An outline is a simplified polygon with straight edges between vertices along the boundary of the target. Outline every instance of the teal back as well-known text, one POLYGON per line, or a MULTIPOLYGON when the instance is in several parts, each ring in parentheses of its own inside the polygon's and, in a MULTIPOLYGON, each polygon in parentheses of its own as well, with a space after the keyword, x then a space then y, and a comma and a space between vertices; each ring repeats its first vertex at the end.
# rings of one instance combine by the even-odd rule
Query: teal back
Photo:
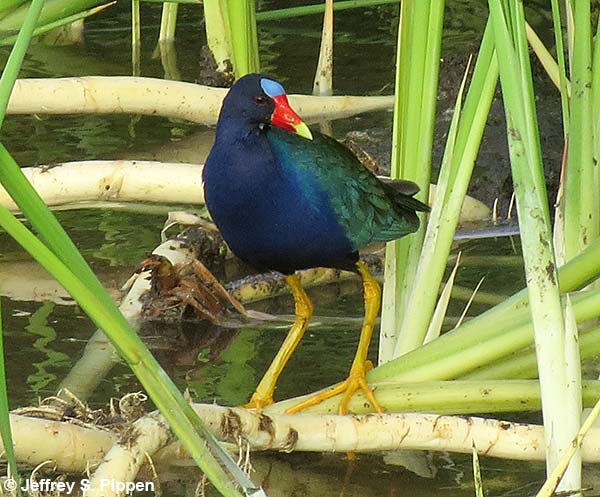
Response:
POLYGON ((308 197, 318 198, 320 194, 319 189, 326 193, 338 221, 344 229, 355 251, 373 242, 384 242, 400 238, 417 230, 419 225, 419 220, 412 206, 416 201, 408 196, 395 192, 380 181, 376 176, 363 166, 348 149, 333 139, 314 131, 312 141, 272 127, 267 135, 274 155, 287 174, 295 177, 308 197))

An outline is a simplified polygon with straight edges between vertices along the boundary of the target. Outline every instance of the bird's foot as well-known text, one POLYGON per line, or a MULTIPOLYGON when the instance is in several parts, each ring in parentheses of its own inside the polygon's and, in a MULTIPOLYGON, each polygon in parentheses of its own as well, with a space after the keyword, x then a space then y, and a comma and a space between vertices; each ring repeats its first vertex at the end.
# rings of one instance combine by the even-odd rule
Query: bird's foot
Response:
POLYGON ((247 409, 254 409, 260 411, 262 411, 264 407, 266 407, 274 403, 273 396, 268 396, 264 397, 255 392, 248 403, 242 406, 247 409))
POLYGON ((359 389, 362 390, 374 410, 381 414, 383 410, 377 401, 372 391, 368 385, 365 376, 368 370, 372 369, 373 365, 370 361, 366 361, 359 365, 353 365, 347 379, 339 385, 325 392, 321 392, 298 404, 286 410, 286 414, 293 414, 312 406, 316 405, 326 400, 339 394, 344 394, 338 408, 338 414, 343 415, 348 413, 348 405, 352 397, 359 389))
POLYGON ((338 408, 338 413, 343 415, 348 413, 348 405, 352 397, 359 389, 362 390, 367 399, 371 405, 372 409, 379 413, 383 413, 383 410, 377 401, 372 390, 367 383, 365 375, 368 370, 373 368, 371 361, 367 361, 359 367, 353 367, 350 372, 349 376, 343 385, 345 384, 344 394, 338 408))

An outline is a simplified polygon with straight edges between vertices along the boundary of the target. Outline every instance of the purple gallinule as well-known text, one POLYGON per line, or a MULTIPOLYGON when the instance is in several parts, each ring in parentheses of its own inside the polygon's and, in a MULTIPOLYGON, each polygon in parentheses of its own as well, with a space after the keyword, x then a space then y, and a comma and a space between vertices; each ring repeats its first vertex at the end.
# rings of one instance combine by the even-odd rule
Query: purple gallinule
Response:
POLYGON ((368 347, 379 310, 381 294, 379 285, 359 259, 358 250, 371 243, 394 240, 416 231, 419 225, 416 211, 427 211, 428 207, 412 197, 419 190, 415 184, 407 181, 381 181, 361 164, 347 148, 332 138, 310 130, 290 106, 284 89, 277 81, 258 74, 250 74, 239 79, 231 88, 224 100, 216 128, 216 139, 205 165, 203 175, 206 204, 213 219, 233 253, 258 271, 276 270, 284 274, 294 297, 296 319, 279 351, 253 394, 248 407, 261 408, 273 402, 275 384, 286 363, 301 340, 313 311, 313 305, 302 287, 295 271, 315 267, 329 267, 355 271, 363 278, 365 315, 358 348, 347 380, 337 387, 313 397, 289 411, 294 412, 343 392, 339 413, 346 413, 349 400, 358 389, 362 389, 375 410, 382 411, 365 379, 368 347))

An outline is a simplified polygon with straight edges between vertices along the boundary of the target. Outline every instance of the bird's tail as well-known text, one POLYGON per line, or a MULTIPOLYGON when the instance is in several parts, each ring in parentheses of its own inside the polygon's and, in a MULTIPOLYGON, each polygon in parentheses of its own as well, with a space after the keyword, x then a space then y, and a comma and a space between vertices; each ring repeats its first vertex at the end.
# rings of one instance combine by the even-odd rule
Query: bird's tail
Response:
POLYGON ((429 206, 418 200, 413 197, 420 190, 417 184, 413 182, 405 180, 394 180, 387 178, 379 178, 381 179, 388 194, 400 208, 420 212, 429 212, 430 210, 429 206))

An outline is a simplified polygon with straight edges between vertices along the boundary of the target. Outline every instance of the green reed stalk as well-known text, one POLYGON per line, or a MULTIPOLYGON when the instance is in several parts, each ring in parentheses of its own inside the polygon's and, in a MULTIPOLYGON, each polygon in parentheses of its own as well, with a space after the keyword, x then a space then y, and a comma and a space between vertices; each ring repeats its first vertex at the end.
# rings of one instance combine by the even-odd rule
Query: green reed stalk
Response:
MULTIPOLYGON (((592 115, 596 117, 594 121, 593 136, 593 159, 595 164, 600 164, 600 22, 597 26, 597 31, 593 41, 593 53, 592 76, 592 115)), ((595 178, 596 192, 600 191, 600 172, 596 166, 595 171, 595 178)))
POLYGON ((479 457, 475 444, 472 444, 472 455, 473 475, 475 490, 475 497, 484 497, 483 481, 482 478, 479 457))
POLYGON ((323 24, 320 49, 316 72, 313 87, 313 95, 332 95, 333 89, 333 50, 334 28, 333 0, 326 0, 325 4, 326 8, 323 18, 323 24))
MULTIPOLYGON (((369 376, 369 381, 425 381, 471 377, 469 373, 494 367, 497 361, 507 360, 524 348, 532 346, 534 335, 528 305, 517 310, 508 318, 498 320, 493 334, 483 327, 480 322, 473 325, 469 321, 455 330, 458 331, 471 331, 470 336, 466 337, 453 332, 447 334, 415 351, 373 370, 369 376), (448 351, 444 354, 445 345, 448 345, 448 351), (457 351, 457 343, 462 345, 457 351)), ((600 316, 600 292, 579 292, 572 296, 574 316, 577 322, 581 323, 600 316)), ((508 377, 520 377, 517 370, 508 377)))
POLYGON ((557 57, 558 62, 557 67, 559 74, 558 87, 560 91, 564 139, 563 150, 563 158, 561 166, 561 180, 557 194, 555 211, 554 228, 554 240, 555 256, 558 264, 564 264, 568 258, 565 240, 566 233, 565 224, 565 180, 567 173, 567 166, 566 155, 568 151, 568 138, 570 123, 570 106, 571 84, 567 79, 566 70, 566 63, 563 43, 562 28, 560 9, 558 5, 558 0, 552 0, 552 7, 553 27, 555 38, 557 57))
POLYGON ((255 0, 228 0, 227 12, 229 17, 228 22, 230 33, 231 45, 233 53, 233 67, 236 78, 239 78, 246 74, 260 71, 258 47, 258 41, 256 23, 256 15, 255 0))
MULTIPOLYGON (((577 432, 582 408, 568 393, 567 362, 571 360, 565 356, 565 323, 555 269, 556 264, 552 247, 552 237, 540 148, 533 87, 525 29, 523 6, 518 0, 489 0, 490 14, 493 23, 507 123, 509 148, 519 219, 523 252, 540 379, 547 450, 547 471, 551 472, 577 432)), ((564 481, 567 490, 580 488, 580 465, 574 463, 564 481)))
MULTIPOLYGON (((528 297, 528 289, 523 289, 506 300, 463 324, 459 327, 446 333, 439 338, 417 349, 378 367, 368 373, 368 381, 421 381, 452 378, 478 367, 488 361, 494 361, 532 343, 533 336, 531 332, 523 344, 517 341, 523 339, 524 327, 530 323, 528 297), (493 357, 485 358, 481 354, 493 354, 493 357)), ((572 292, 589 284, 600 276, 600 239, 559 269, 558 277, 561 293, 572 292)))
MULTIPOLYGON (((435 115, 444 6, 443 1, 429 3, 416 0, 406 0, 401 5, 396 68, 394 118, 392 145, 391 177, 408 179, 416 182, 422 188, 417 197, 427 202, 431 172, 431 156, 435 115)), ((386 251, 385 279, 382 306, 382 319, 380 345, 380 363, 392 359, 392 352, 398 339, 398 331, 406 309, 425 233, 425 226, 423 222, 418 232, 401 240, 388 243, 386 251)), ((409 341, 417 346, 422 342, 422 337, 409 341)))
POLYGON ((19 72, 32 35, 44 4, 44 0, 32 0, 30 8, 23 22, 23 25, 0 78, 0 129, 8 106, 8 102, 17 77, 19 72))
MULTIPOLYGON (((533 51, 536 55, 543 67, 546 73, 554 85, 560 90, 562 82, 562 87, 567 89, 566 97, 567 96, 570 91, 570 84, 566 78, 563 67, 563 72, 562 76, 566 79, 561 80, 561 70, 558 64, 537 34, 530 25, 526 22, 526 30, 528 41, 533 51)), ((569 108, 564 106, 563 110, 569 108)), ((565 125, 564 127, 565 131, 567 128, 565 125)), ((564 61, 564 54, 563 56, 563 63, 564 61)))
MULTIPOLYGON (((486 380, 507 379, 517 378, 522 379, 533 378, 537 377, 537 366, 534 348, 526 348, 513 353, 499 361, 486 364, 475 370, 459 376, 460 379, 486 380)), ((582 360, 594 358, 600 355, 600 328, 595 328, 591 330, 581 332, 578 339, 580 352, 580 356, 582 360)))
POLYGON ((141 72, 141 30, 140 7, 140 0, 131 0, 131 33, 132 31, 131 45, 132 75, 135 76, 139 76, 141 72))
POLYGON ((3 0, 3 1, 0 5, 0 17, 6 13, 7 12, 15 9, 27 1, 28 0, 3 0))
MULTIPOLYGON (((256 17, 258 21, 267 21, 278 20, 297 17, 307 15, 320 14, 325 11, 325 5, 323 3, 315 5, 310 5, 295 7, 266 11, 257 12, 256 17)), ((388 4, 400 4, 400 0, 345 0, 334 2, 333 10, 339 11, 358 8, 362 8, 388 4)))
MULTIPOLYGON (((35 28, 32 36, 34 37, 42 35, 57 28, 70 24, 74 22, 88 17, 100 12, 109 7, 116 4, 116 0, 90 9, 89 9, 41 26, 35 28)), ((12 35, 4 38, 0 38, 0 46, 6 46, 13 45, 17 39, 17 35, 12 35)))
POLYGON ((224 72, 228 71, 233 67, 234 59, 230 31, 227 0, 209 0, 203 2, 204 15, 207 44, 213 56, 219 72, 224 72))
POLYGON ((561 99, 561 103, 563 123, 563 130, 566 136, 567 131, 569 128, 569 92, 570 84, 566 75, 566 66, 562 28, 560 13, 560 8, 557 0, 551 0, 552 9, 553 27, 557 57, 557 61, 559 72, 559 78, 561 99))
POLYGON ((181 4, 192 5, 200 5, 204 3, 202 0, 169 0, 169 2, 165 2, 165 0, 139 0, 143 3, 158 3, 162 4, 167 3, 181 4))
POLYGON ((595 176, 592 151, 593 147, 592 135, 594 123, 592 112, 592 48, 590 0, 578 0, 574 5, 574 21, 571 83, 572 87, 568 139, 568 150, 564 200, 565 233, 564 235, 567 261, 598 237, 599 229, 600 204, 599 199, 600 193, 596 190, 597 182, 592 180, 595 176))
MULTIPOLYGON (((99 5, 106 2, 106 0, 45 0, 43 7, 37 22, 37 26, 43 26, 99 5)), ((21 5, 17 8, 0 18, 0 36, 4 36, 18 32, 25 20, 29 7, 33 1, 21 5)), ((1 0, 0 4, 4 5, 5 0, 1 0)))
POLYGON ((260 68, 258 46, 258 37, 256 23, 255 0, 208 0, 204 4, 205 25, 208 45, 217 64, 218 70, 222 72, 227 72, 231 63, 236 78, 252 72, 259 72, 260 68))
POLYGON ((178 4, 171 2, 164 2, 161 18, 161 23, 159 37, 159 42, 171 41, 175 39, 175 34, 177 22, 178 4))
MULTIPOLYGON (((4 335, 2 321, 1 304, 0 306, 0 435, 2 442, 4 452, 4 456, 8 464, 9 474, 12 479, 19 481, 19 476, 10 423, 10 414, 6 374, 6 369, 3 336, 4 335)), ((17 486, 18 494, 20 496, 20 485, 17 486)))
POLYGON ((396 357, 418 347, 422 342, 434 311, 437 293, 445 271, 445 262, 449 256, 455 230, 459 220, 460 212, 478 152, 485 125, 495 90, 498 75, 496 62, 493 58, 493 43, 491 29, 487 28, 483 38, 464 108, 457 123, 456 138, 447 142, 446 148, 436 190, 433 207, 427 227, 424 244, 408 304, 407 309, 419 307, 419 313, 404 312, 400 334, 395 347, 394 356, 396 357))
MULTIPOLYGON (((539 411, 541 407, 540 385, 538 380, 478 380, 463 379, 450 381, 401 382, 384 382, 371 384, 376 390, 377 399, 385 410, 391 412, 418 412, 442 414, 471 414, 513 412, 532 412, 539 411)), ((582 402, 587 407, 593 406, 600 397, 600 380, 585 380, 582 386, 582 402)), ((339 398, 333 397, 320 404, 307 409, 304 413, 337 413, 339 398)), ((372 412, 363 395, 359 393, 350 402, 349 409, 356 414, 372 412)), ((266 414, 282 413, 303 398, 284 400, 266 408, 266 414)))

